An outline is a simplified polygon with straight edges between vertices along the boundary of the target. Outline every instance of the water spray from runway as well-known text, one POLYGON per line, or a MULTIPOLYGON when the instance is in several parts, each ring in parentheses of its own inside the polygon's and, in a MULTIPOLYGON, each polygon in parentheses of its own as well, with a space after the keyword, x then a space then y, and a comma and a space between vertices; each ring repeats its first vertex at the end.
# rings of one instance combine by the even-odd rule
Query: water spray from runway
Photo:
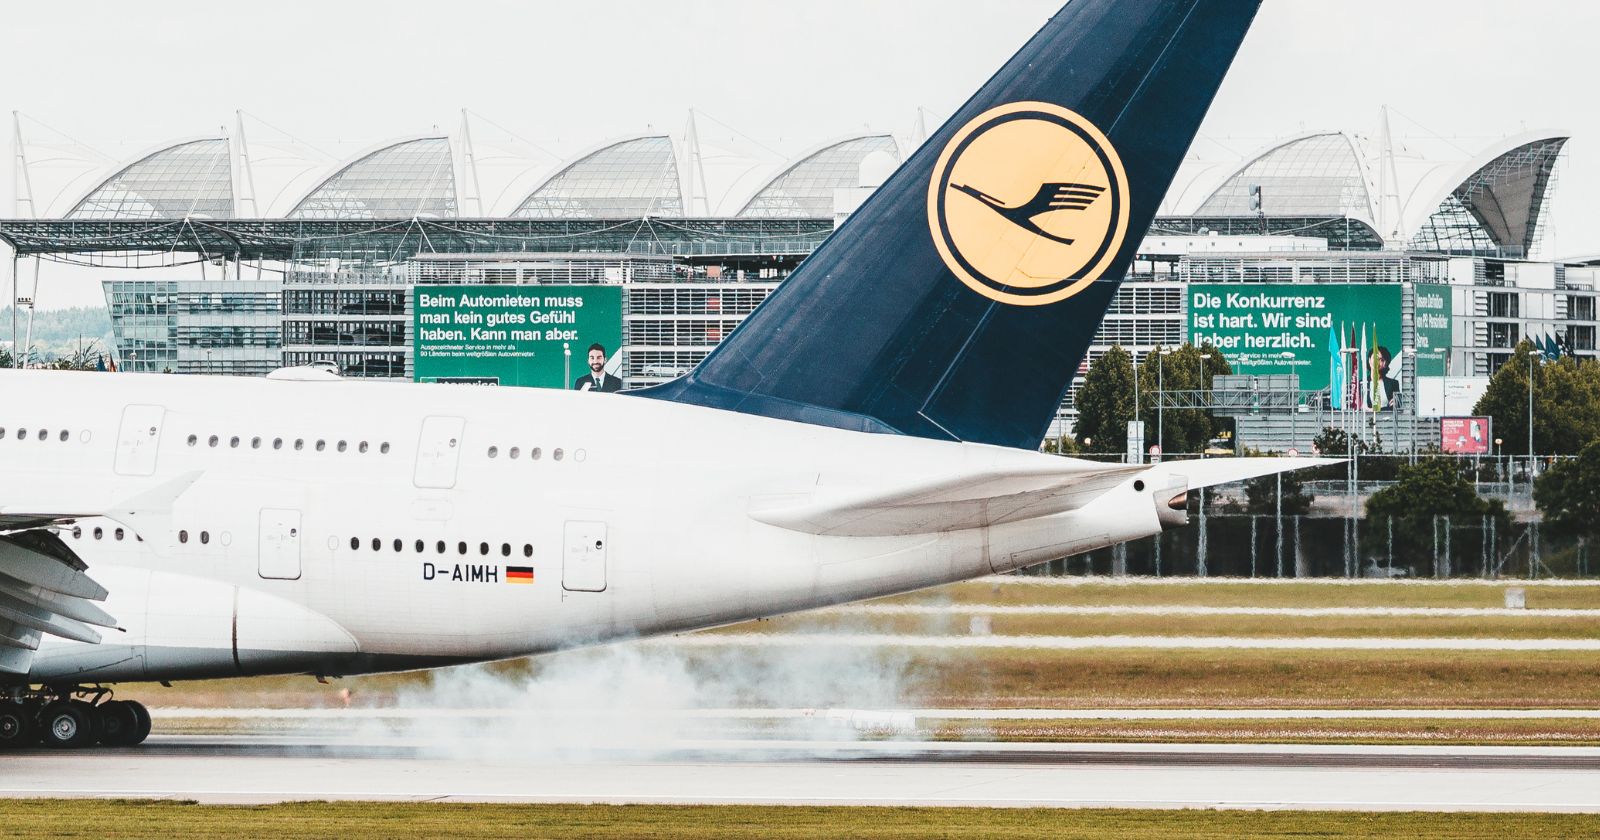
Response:
POLYGON ((426 686, 401 692, 395 705, 427 714, 368 722, 360 734, 363 740, 400 740, 441 757, 503 761, 598 761, 657 757, 689 750, 714 752, 736 740, 817 741, 819 751, 854 741, 910 737, 915 720, 895 709, 917 705, 908 688, 909 660, 885 651, 831 646, 771 648, 738 646, 686 649, 646 642, 587 649, 534 659, 530 667, 474 666, 436 671, 426 686), (799 710, 778 719, 759 713, 772 709, 799 710), (736 710, 751 710, 750 717, 741 717, 736 710))

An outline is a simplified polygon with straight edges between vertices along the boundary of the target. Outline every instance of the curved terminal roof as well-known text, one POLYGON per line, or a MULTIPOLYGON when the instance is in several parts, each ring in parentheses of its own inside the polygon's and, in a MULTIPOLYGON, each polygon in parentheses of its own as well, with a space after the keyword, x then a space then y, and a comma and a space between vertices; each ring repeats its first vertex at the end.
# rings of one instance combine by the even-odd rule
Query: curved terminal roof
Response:
POLYGON ((457 212, 456 195, 451 151, 448 139, 442 136, 426 136, 388 144, 363 154, 344 165, 314 188, 286 215, 290 218, 319 219, 358 219, 456 216, 457 212))
POLYGON ((887 153, 897 163, 902 159, 893 136, 880 134, 856 136, 826 144, 803 155, 786 165, 751 197, 736 215, 742 217, 777 218, 827 218, 834 213, 834 190, 859 187, 860 166, 867 157, 876 153, 887 153))
POLYGON ((170 219, 187 217, 231 218, 233 214, 233 196, 229 144, 227 138, 201 138, 165 146, 138 158, 93 188, 72 206, 65 217, 76 219, 170 219))
POLYGON ((1544 216, 1543 210, 1558 158, 1568 138, 1543 134, 1526 134, 1500 141, 1467 162, 1430 190, 1420 187, 1407 208, 1407 230, 1413 231, 1410 244, 1414 248, 1438 252, 1527 257, 1537 245, 1544 216))
POLYGON ((645 135, 612 142, 584 154, 561 167, 522 201, 511 216, 527 218, 639 218, 647 216, 682 216, 684 205, 676 158, 670 138, 664 135, 645 135))
POLYGON ((1320 132, 1301 135, 1273 146, 1253 157, 1206 198, 1194 213, 1199 216, 1254 216, 1258 212, 1251 208, 1251 187, 1260 187, 1262 206, 1260 212, 1276 217, 1351 217, 1372 224, 1375 215, 1373 202, 1359 154, 1352 138, 1341 132, 1320 132))

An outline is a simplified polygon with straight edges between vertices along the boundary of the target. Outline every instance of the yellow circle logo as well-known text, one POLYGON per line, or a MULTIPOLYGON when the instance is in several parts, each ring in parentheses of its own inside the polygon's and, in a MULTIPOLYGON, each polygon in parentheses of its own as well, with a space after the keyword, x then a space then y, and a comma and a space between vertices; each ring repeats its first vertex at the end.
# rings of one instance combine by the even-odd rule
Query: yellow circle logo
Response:
POLYGON ((998 302, 1021 305, 1041 305, 1067 299, 1101 276, 1122 245, 1128 222, 1128 187, 1122 163, 1104 134, 1080 115, 1056 105, 1039 102, 1017 102, 993 108, 969 122, 952 137, 935 166, 928 193, 928 217, 934 243, 945 264, 970 289, 998 302))

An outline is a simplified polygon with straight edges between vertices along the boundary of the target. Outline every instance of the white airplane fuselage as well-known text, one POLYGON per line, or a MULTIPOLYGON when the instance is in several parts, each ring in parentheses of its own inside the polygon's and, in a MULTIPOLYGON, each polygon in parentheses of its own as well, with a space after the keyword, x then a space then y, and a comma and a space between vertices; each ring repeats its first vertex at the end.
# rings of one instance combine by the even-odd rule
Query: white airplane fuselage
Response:
POLYGON ((7 486, 0 507, 84 513, 64 541, 89 563, 88 573, 111 593, 103 606, 120 624, 96 645, 45 637, 26 680, 35 683, 200 678, 276 673, 350 674, 509 658, 580 645, 708 627, 974 578, 1160 532, 1156 505, 1129 480, 1079 509, 1007 524, 889 536, 822 536, 762 523, 752 513, 981 469, 1026 469, 1061 459, 1024 450, 847 431, 624 395, 445 385, 276 381, 212 377, 0 371, 6 406, 0 410, 0 475, 7 486), (123 506, 174 487, 169 513, 118 515, 123 506))

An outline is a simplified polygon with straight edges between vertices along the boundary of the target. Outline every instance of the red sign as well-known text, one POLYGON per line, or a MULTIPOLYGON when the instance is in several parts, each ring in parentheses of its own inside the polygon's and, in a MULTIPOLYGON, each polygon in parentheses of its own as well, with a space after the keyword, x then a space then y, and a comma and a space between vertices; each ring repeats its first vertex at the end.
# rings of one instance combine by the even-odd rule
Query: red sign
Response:
POLYGON ((1441 419, 1441 448, 1444 453, 1475 455, 1490 454, 1492 445, 1491 422, 1489 417, 1446 417, 1441 419))

